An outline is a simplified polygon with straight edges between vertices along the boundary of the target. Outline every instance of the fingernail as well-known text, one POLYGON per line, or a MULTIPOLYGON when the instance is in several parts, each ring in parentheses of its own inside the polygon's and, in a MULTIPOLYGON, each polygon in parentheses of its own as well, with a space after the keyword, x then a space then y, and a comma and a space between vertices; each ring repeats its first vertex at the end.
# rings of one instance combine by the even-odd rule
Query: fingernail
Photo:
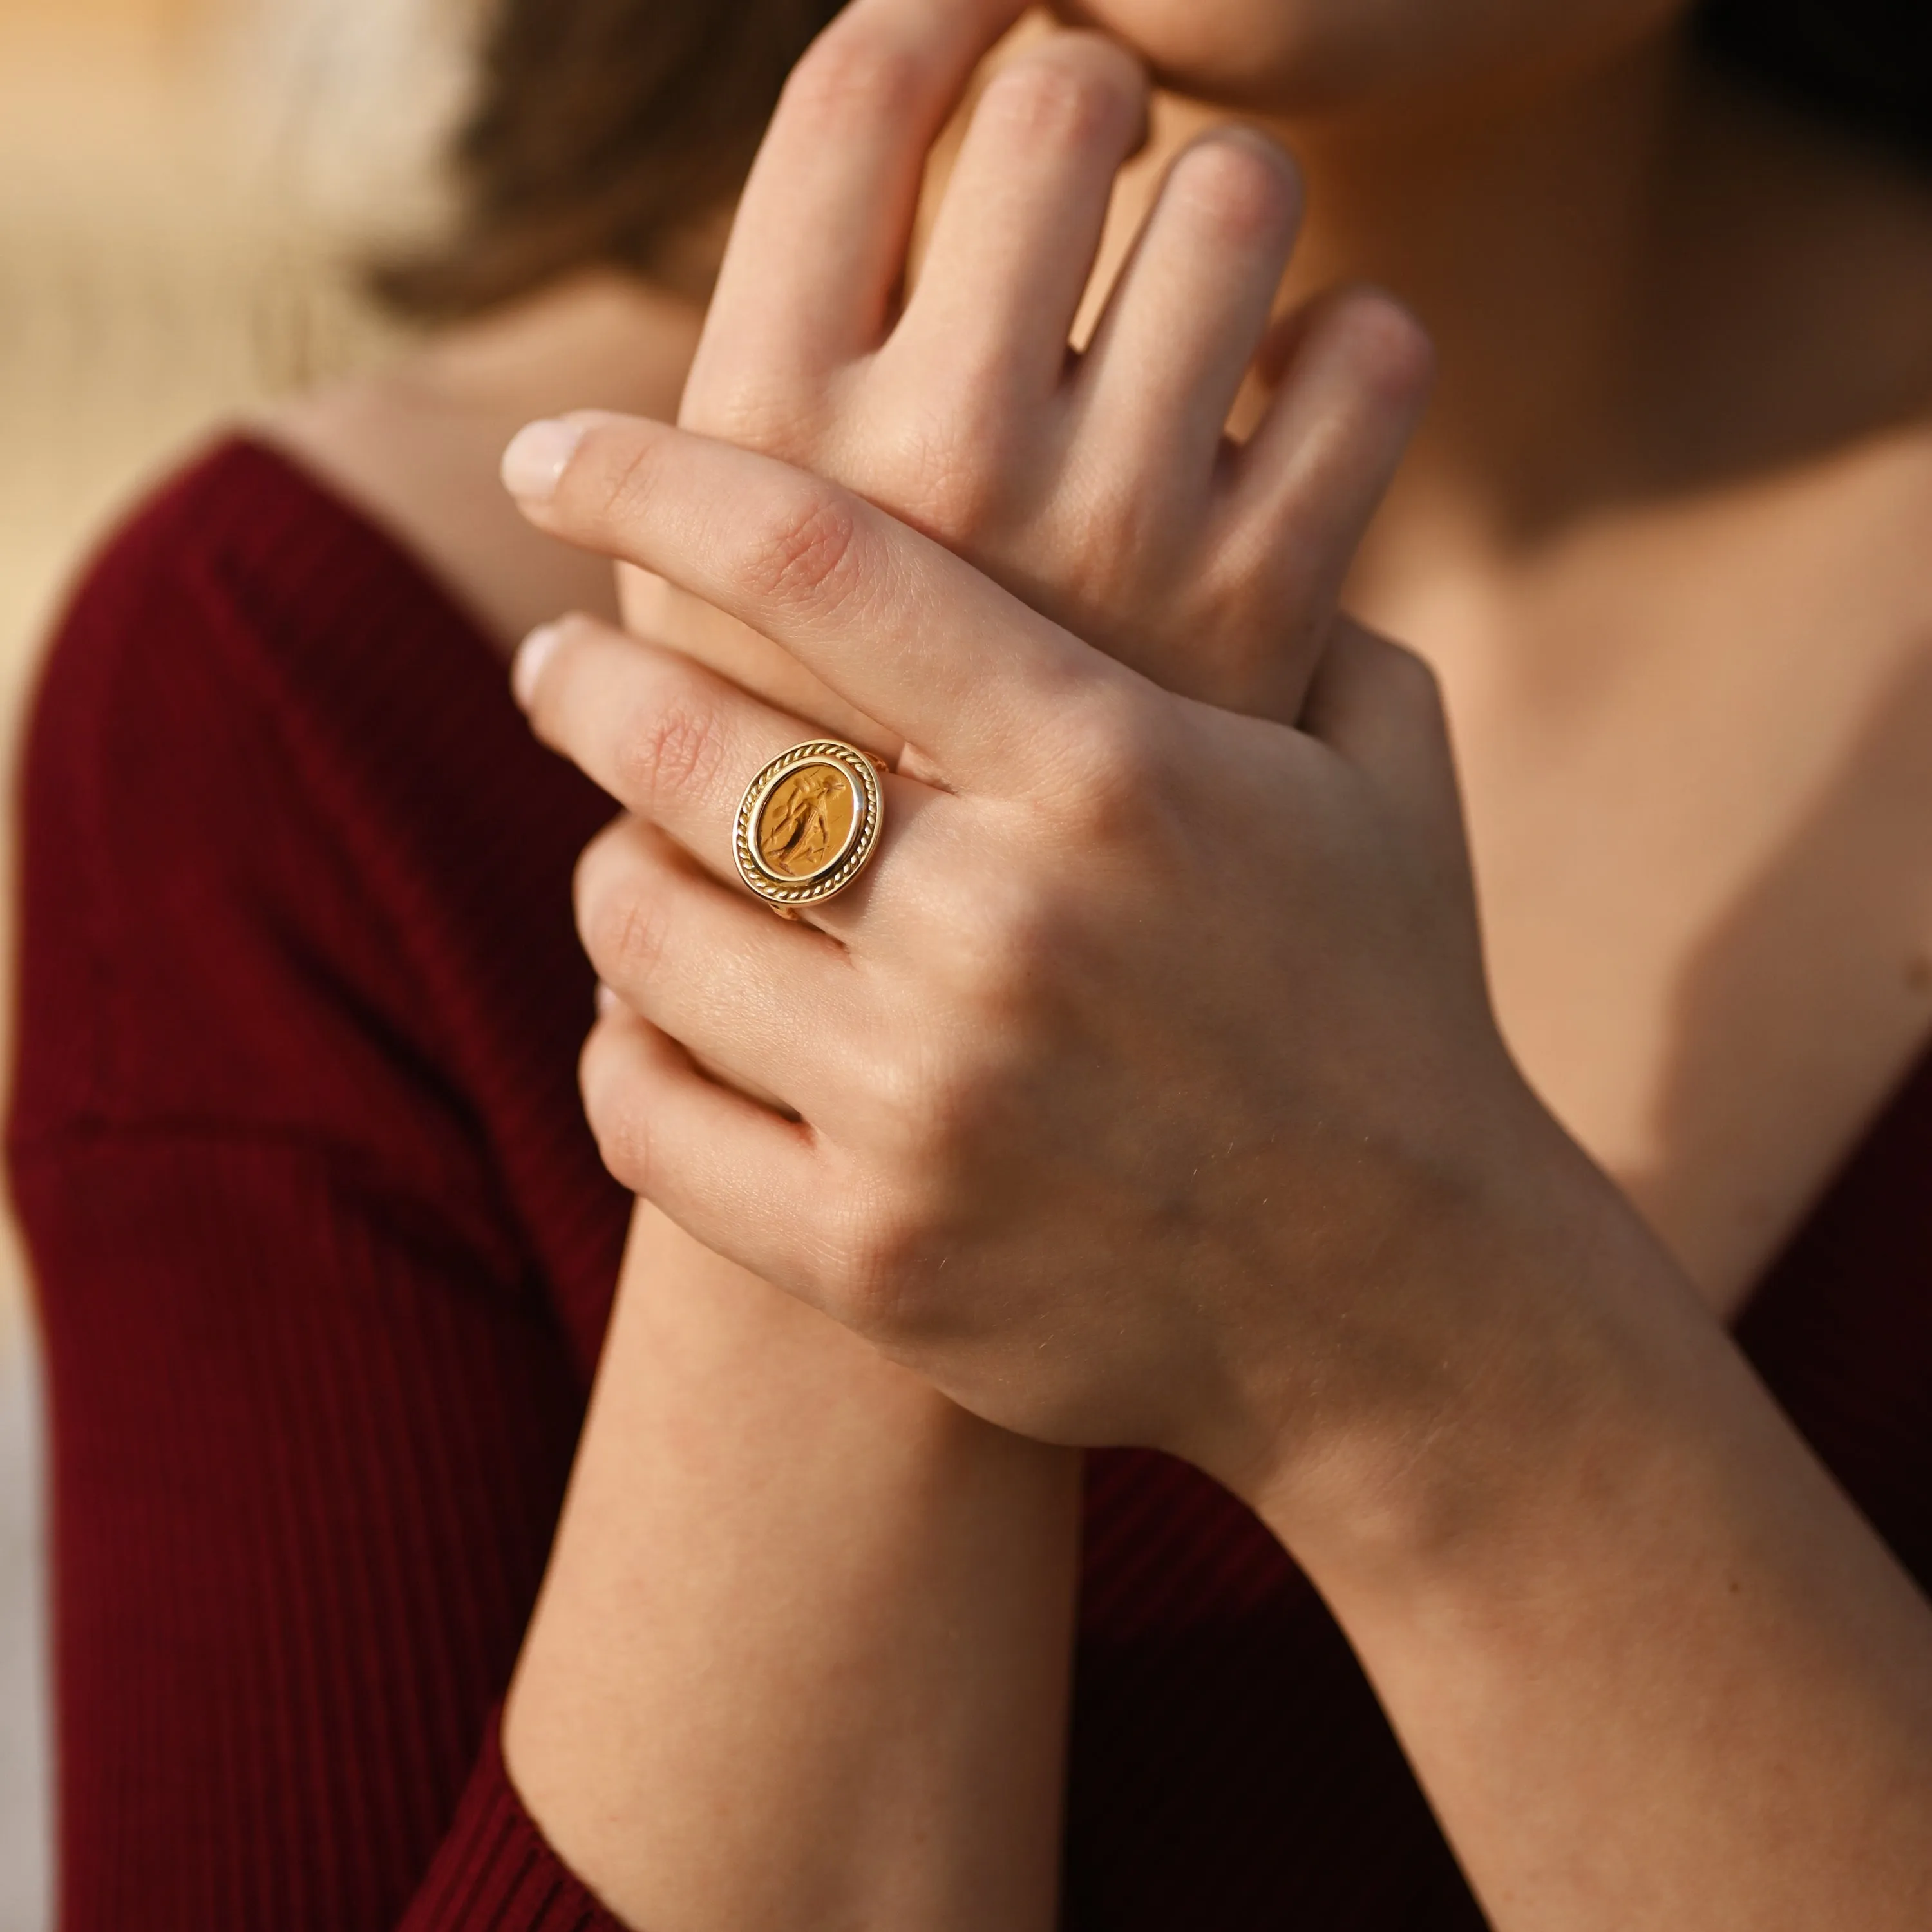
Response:
POLYGON ((503 452, 500 466, 501 480, 507 490, 521 501, 541 504, 551 499, 563 472, 581 440, 587 424, 564 419, 539 419, 525 426, 513 438, 503 452))
POLYGON ((619 996, 608 984, 600 980, 596 985, 595 995, 596 1010, 600 1016, 607 1017, 618 1010, 621 1004, 619 996))
POLYGON ((530 632, 518 648, 512 661, 511 681, 513 696, 520 708, 528 713, 533 703, 536 688, 544 670, 562 638, 564 625, 559 620, 542 624, 530 632))

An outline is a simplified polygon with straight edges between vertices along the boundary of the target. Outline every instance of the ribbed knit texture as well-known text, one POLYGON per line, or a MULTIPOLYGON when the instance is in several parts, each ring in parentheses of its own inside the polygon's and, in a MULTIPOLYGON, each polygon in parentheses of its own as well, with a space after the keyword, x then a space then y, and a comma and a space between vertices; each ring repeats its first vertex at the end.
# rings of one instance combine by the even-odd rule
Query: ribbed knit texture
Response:
MULTIPOLYGON (((613 1286, 628 1202, 602 1171, 578 1107, 573 1070, 592 993, 568 918, 570 867, 609 803, 532 740, 476 627, 390 539, 264 448, 229 442, 154 498, 98 562, 62 630, 34 716, 26 766, 19 1059, 10 1144, 14 1190, 40 1287, 52 1387, 62 1916, 66 1932, 585 1932, 616 1924, 546 1846, 504 1776, 494 1722, 547 1552, 613 1286)), ((1155 1455, 1093 1457, 1070 1794, 1066 1924, 1082 1932, 1276 1932, 1283 1926, 1446 1932, 1481 1922, 1348 1646, 1305 1580, 1244 1508, 1194 1473, 1155 1455)), ((1922 1582, 1932 1562, 1932 1069, 1921 1069, 1756 1298, 1743 1333, 1778 1394, 1922 1582)))

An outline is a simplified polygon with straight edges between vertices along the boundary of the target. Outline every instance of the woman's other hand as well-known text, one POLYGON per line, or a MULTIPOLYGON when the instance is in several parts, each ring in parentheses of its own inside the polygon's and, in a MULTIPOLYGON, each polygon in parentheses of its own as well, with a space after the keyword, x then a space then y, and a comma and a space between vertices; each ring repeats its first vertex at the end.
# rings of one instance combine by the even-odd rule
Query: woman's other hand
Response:
MULTIPOLYGON (((1174 161, 1084 351, 1070 349, 1118 172, 1144 136, 1147 76, 1130 54, 1096 34, 1055 31, 1028 43, 998 66, 974 106, 909 297, 902 299, 928 158, 990 44, 1017 10, 1009 0, 940 8, 902 0, 857 0, 818 40, 792 76, 744 194, 680 415, 681 425, 753 448, 844 484, 967 557, 1043 614, 1168 688, 1259 714, 1292 719, 1332 625, 1340 582, 1419 416, 1432 366, 1427 342, 1407 313, 1375 291, 1339 291, 1298 314, 1270 320, 1300 215, 1300 183, 1288 157, 1262 136, 1229 127, 1194 142, 1174 161), (1266 393, 1252 434, 1237 443, 1226 428, 1243 388, 1266 393)), ((676 643, 784 708, 889 752, 888 736, 773 645, 653 578, 627 573, 627 621, 639 634, 676 643)))

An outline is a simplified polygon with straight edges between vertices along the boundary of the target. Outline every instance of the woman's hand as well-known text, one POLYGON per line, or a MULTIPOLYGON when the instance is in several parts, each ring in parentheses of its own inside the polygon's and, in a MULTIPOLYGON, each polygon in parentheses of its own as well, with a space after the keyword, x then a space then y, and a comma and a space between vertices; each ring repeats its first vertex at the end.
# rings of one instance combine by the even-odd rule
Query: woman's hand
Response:
POLYGON ((1310 1569, 1364 1664, 1490 1918, 1503 1932, 1622 1932, 1683 1926, 1922 1928, 1932 1902, 1932 1617, 1922 1597, 1820 1468, 1685 1283, 1521 1088, 1488 1016, 1442 724, 1427 676, 1390 647, 1342 631, 1319 668, 1300 731, 1168 694, 1036 615, 950 553, 835 487, 748 452, 649 424, 590 424, 528 498, 544 526, 633 559, 775 639, 908 746, 878 860, 812 926, 783 924, 729 886, 730 827, 743 782, 803 728, 693 664, 589 628, 556 634, 519 667, 538 730, 643 815, 644 828, 586 862, 586 939, 620 1000, 586 1048, 584 1089, 607 1160, 705 1241, 830 1311, 992 1418, 1065 1440, 1153 1442, 1199 1462, 1250 1498, 1310 1569), (781 1100, 788 1118, 703 1076, 693 1053, 781 1100))
MULTIPOLYGON (((1120 170, 1143 139, 1148 107, 1145 73, 1121 47, 1091 33, 1049 32, 1004 60, 976 102, 908 298, 902 299, 926 160, 991 43, 1018 10, 1011 0, 856 0, 820 38, 793 74, 742 198, 679 418, 682 426, 757 449, 844 484, 975 562, 1036 609, 1169 688, 1258 714, 1292 719, 1333 623, 1340 584, 1420 413, 1432 363, 1427 341, 1407 312, 1374 291, 1343 291, 1270 324, 1301 210, 1299 178, 1286 154, 1258 135, 1224 128, 1193 143, 1171 166, 1084 351, 1069 350, 1120 170), (1231 441, 1225 427, 1244 388, 1259 416, 1245 442, 1231 441)), ((682 646, 785 709, 888 752, 890 736, 770 642, 654 578, 627 573, 628 627, 682 646)))
MULTIPOLYGON (((1195 145, 1172 170, 1084 356, 1067 347, 1116 174, 1142 134, 1145 80, 1128 56, 1096 36, 1054 34, 1007 63, 978 102, 911 300, 897 308, 926 154, 1010 6, 911 10, 897 0, 860 0, 821 38, 790 83, 745 196, 682 418, 839 478, 1001 577, 1034 608, 1076 620, 1108 652, 1174 686, 1270 716, 1296 716, 1320 651, 1338 629, 1334 593, 1415 419, 1428 374, 1427 345, 1404 314, 1376 295, 1340 296, 1269 333, 1269 314, 1298 216, 1298 186, 1287 158, 1259 139, 1232 130, 1195 145), (1275 388, 1255 434, 1237 446, 1223 426, 1258 363, 1275 388)), ((904 734, 755 627, 656 574, 634 582, 633 626, 679 644, 809 722, 898 755, 904 734)), ((614 748, 622 770, 712 762, 716 752, 652 710, 650 689, 688 681, 676 662, 577 622, 566 639, 627 669, 636 694, 614 748)), ((579 898, 586 932, 631 926, 666 850, 646 825, 620 822, 586 860, 579 898)), ((519 454, 539 468, 584 430, 622 439, 627 426, 589 417, 526 437, 519 454)), ((1338 692, 1385 648, 1345 631, 1338 692)), ((762 1092, 741 1051, 716 1055, 690 1040, 706 1066, 762 1092)), ((614 970, 606 978, 621 1000, 631 980, 614 970)), ((1467 978, 1476 983, 1473 944, 1461 945, 1467 978)))
POLYGON ((586 1049, 584 1079, 592 1120, 613 1170, 706 1242, 835 1314, 991 1420, 1062 1442, 1153 1443, 1190 1457, 1243 1490, 1370 1442, 1401 1456, 1468 1388, 1498 1327, 1490 1260, 1524 1169, 1562 1145, 1516 1078, 1489 1016, 1448 746, 1432 680, 1412 657, 1354 631, 1339 632, 1312 688, 1305 731, 1239 716, 1161 691, 1031 610, 945 550, 836 487, 760 457, 657 426, 616 420, 585 423, 547 499, 524 500, 544 528, 629 557, 774 639, 908 747, 874 867, 807 927, 781 923, 733 885, 732 821, 746 782, 806 729, 682 659, 583 626, 555 634, 520 667, 536 728, 632 808, 642 828, 592 848, 580 889, 586 944, 617 999, 586 1049), (781 1104, 785 1118, 700 1076, 691 1055, 781 1104))

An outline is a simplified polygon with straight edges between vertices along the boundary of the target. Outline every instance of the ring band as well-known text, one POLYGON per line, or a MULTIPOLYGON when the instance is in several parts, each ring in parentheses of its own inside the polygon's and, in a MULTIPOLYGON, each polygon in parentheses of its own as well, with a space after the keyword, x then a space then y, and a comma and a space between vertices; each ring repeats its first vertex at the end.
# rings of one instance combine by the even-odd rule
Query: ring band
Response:
POLYGON ((795 746, 767 764, 748 784, 737 812, 734 850, 738 869, 748 889, 787 916, 798 917, 801 908, 830 899, 854 882, 872 857, 883 819, 882 762, 844 741, 818 739, 795 746))

